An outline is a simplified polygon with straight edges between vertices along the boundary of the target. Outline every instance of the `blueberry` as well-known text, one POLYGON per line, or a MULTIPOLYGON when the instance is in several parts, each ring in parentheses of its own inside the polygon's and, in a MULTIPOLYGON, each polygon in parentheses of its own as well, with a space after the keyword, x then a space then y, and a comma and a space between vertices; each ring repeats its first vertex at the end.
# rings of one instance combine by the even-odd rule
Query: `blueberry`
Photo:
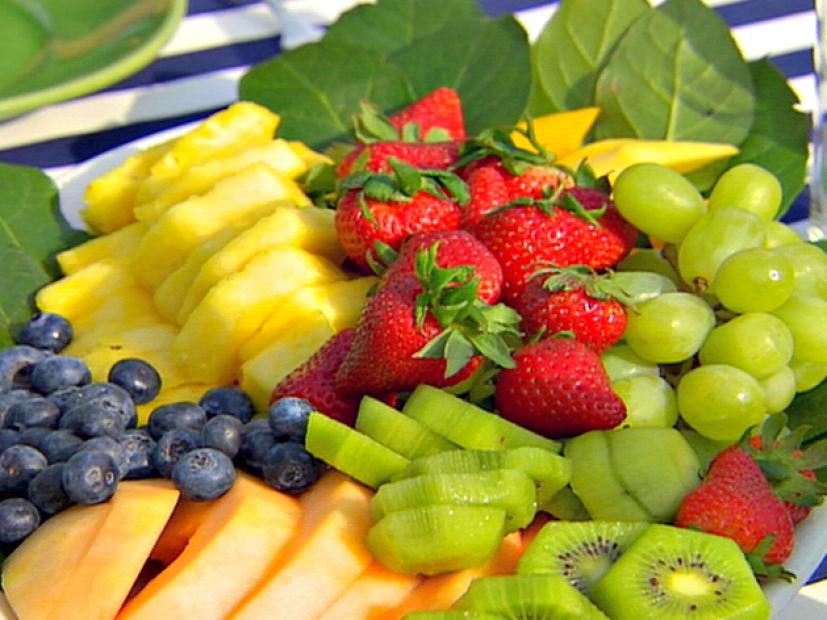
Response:
POLYGON ((273 402, 270 406, 268 412, 268 420, 272 431, 279 441, 289 441, 304 442, 309 414, 315 410, 314 406, 307 400, 296 397, 284 397, 273 402))
POLYGON ((207 421, 206 414, 203 408, 193 402, 187 401, 179 401, 156 407, 150 414, 148 422, 148 429, 151 436, 157 440, 166 432, 173 429, 187 429, 198 433, 207 421))
POLYGON ((153 477, 156 473, 152 458, 152 453, 156 443, 145 429, 129 429, 117 439, 124 450, 126 457, 126 468, 125 479, 140 479, 153 477))
POLYGON ((260 473, 262 468, 264 458, 269 450, 276 445, 277 441, 270 428, 268 421, 264 419, 256 419, 246 424, 242 429, 241 444, 239 454, 241 462, 244 466, 256 473, 260 473))
POLYGON ((108 374, 108 381, 121 387, 128 392, 135 404, 141 404, 152 401, 158 394, 161 388, 161 377, 157 370, 146 361, 135 358, 121 359, 113 365, 108 374))
POLYGON ((72 406, 80 399, 83 394, 81 387, 77 386, 68 386, 70 387, 61 388, 48 394, 47 398, 57 406, 61 414, 65 413, 72 406))
POLYGON ((171 476, 175 463, 185 454, 200 447, 200 437, 196 432, 186 429, 172 429, 162 435, 153 450, 152 460, 155 467, 162 476, 167 478, 171 476))
POLYGON ((31 379, 32 389, 43 394, 49 394, 59 389, 74 386, 80 386, 88 384, 91 380, 91 373, 85 362, 77 357, 65 355, 53 355, 36 364, 32 371, 31 379))
POLYGON ((45 427, 31 427, 26 429, 18 434, 18 443, 22 445, 27 445, 35 448, 39 450, 42 442, 53 430, 45 427))
POLYGON ((117 412, 123 419, 124 428, 134 427, 137 417, 135 405, 128 393, 122 387, 106 382, 97 382, 81 387, 79 394, 72 398, 72 402, 64 413, 68 413, 72 410, 79 408, 98 408, 107 409, 117 412))
POLYGON ((239 419, 230 415, 222 414, 210 418, 201 430, 201 438, 203 446, 209 448, 213 448, 219 450, 232 459, 238 454, 241 443, 241 436, 242 424, 239 419))
POLYGON ((33 532, 40 525, 40 515, 36 507, 26 499, 20 498, 11 498, 0 501, 0 543, 11 544, 20 542, 33 532))
POLYGON ((0 429, 5 427, 9 409, 16 403, 36 396, 38 395, 27 390, 16 389, 5 393, 0 393, 0 429))
POLYGON ((245 391, 237 387, 229 386, 210 388, 200 399, 199 404, 205 410, 208 417, 224 414, 231 415, 239 419, 243 423, 249 422, 255 414, 254 406, 250 398, 245 391))
POLYGON ((47 354, 40 350, 26 345, 17 345, 0 350, 0 393, 10 391, 14 389, 28 389, 31 385, 31 374, 35 365, 47 357, 47 354))
POLYGON ((266 483, 273 488, 286 493, 301 493, 312 485, 319 477, 321 470, 320 463, 298 442, 285 442, 276 445, 265 456, 262 469, 262 476, 266 483))
POLYGON ((199 448, 184 454, 174 465, 171 476, 173 482, 185 498, 196 500, 209 500, 219 497, 228 491, 234 483, 236 474, 234 466, 230 458, 221 451, 210 448, 199 448))
POLYGON ((19 443, 19 433, 11 429, 0 429, 0 452, 1 454, 4 450, 12 445, 19 443))
POLYGON ((65 429, 58 429, 52 431, 43 437, 38 443, 37 447, 44 455, 50 463, 54 463, 63 462, 69 459, 84 444, 84 440, 70 431, 65 429))
POLYGON ((9 447, 0 454, 0 493, 12 495, 25 495, 29 481, 38 473, 48 466, 46 458, 39 450, 27 445, 16 444, 9 447))
POLYGON ((71 431, 85 439, 100 436, 119 437, 126 429, 124 420, 118 411, 112 409, 97 407, 94 403, 74 406, 59 419, 59 428, 71 431))
POLYGON ((80 450, 67 460, 64 465, 62 473, 62 481, 64 490, 71 501, 80 504, 97 504, 110 498, 115 492, 119 476, 117 463, 110 454, 101 450, 80 450))
POLYGON ((56 463, 39 472, 28 484, 27 495, 30 502, 46 515, 54 515, 67 507, 72 503, 63 488, 62 476, 63 476, 64 463, 56 463))
POLYGON ((33 315, 22 328, 17 338, 18 343, 28 345, 36 348, 59 352, 70 342, 73 336, 73 330, 67 319, 55 313, 41 312, 33 315))
POLYGON ((117 466, 119 480, 123 478, 126 473, 128 466, 126 453, 119 441, 111 437, 105 436, 99 436, 87 440, 83 443, 78 451, 101 451, 109 454, 115 462, 117 466))
POLYGON ((52 429, 57 428, 60 414, 58 407, 51 401, 42 397, 33 397, 14 403, 8 410, 5 423, 5 427, 20 431, 33 427, 43 427, 52 429))

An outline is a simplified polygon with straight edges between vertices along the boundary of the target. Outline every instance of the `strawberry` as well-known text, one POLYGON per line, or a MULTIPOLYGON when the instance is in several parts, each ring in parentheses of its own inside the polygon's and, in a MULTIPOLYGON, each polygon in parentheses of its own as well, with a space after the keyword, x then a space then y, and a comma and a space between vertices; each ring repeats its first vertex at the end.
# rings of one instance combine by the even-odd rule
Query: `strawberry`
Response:
POLYGON ((610 382, 597 353, 582 343, 569 338, 557 337, 523 345, 513 355, 515 368, 501 370, 496 378, 494 398, 497 408, 503 417, 543 435, 554 438, 571 436, 591 430, 615 428, 626 417, 624 402, 611 390, 610 382))
POLYGON ((467 201, 467 188, 457 176, 444 170, 419 170, 395 158, 389 158, 393 174, 357 172, 341 180, 340 185, 344 193, 338 201, 335 218, 335 225, 339 241, 346 255, 362 270, 369 271, 372 263, 376 263, 377 242, 396 250, 407 236, 419 231, 456 229, 459 225, 460 207, 458 203, 467 201))
POLYGON ((611 274, 598 275, 589 267, 581 264, 566 268, 552 266, 535 272, 514 303, 514 307, 522 317, 521 328, 523 332, 530 335, 540 332, 549 335, 564 331, 571 332, 575 339, 585 344, 599 353, 613 344, 622 336, 626 323, 626 311, 619 299, 627 299, 621 289, 614 285, 611 274))
POLYGON ((475 223, 489 211, 506 204, 510 201, 509 191, 501 173, 496 166, 479 166, 470 172, 466 178, 469 189, 469 202, 461 208, 461 226, 467 227, 475 223))
POLYGON ((461 143, 457 141, 447 141, 426 143, 393 141, 380 141, 366 144, 360 143, 343 158, 339 162, 335 169, 336 176, 340 178, 358 170, 368 170, 376 172, 389 172, 391 168, 388 160, 392 157, 403 161, 417 168, 436 169, 448 169, 457 161, 459 148, 461 143))
POLYGON ((466 139, 463 114, 460 97, 453 89, 446 87, 439 87, 390 116, 388 120, 404 135, 407 127, 412 128, 417 140, 428 141, 429 136, 444 139, 462 140, 466 139))
POLYGON ((597 212, 602 209, 606 209, 604 213, 595 218, 595 225, 584 230, 594 250, 590 263, 593 268, 600 269, 614 265, 627 255, 634 248, 639 236, 639 231, 622 217, 607 194, 595 188, 578 186, 566 189, 561 196, 561 200, 565 201, 567 196, 571 196, 578 201, 586 212, 597 212))

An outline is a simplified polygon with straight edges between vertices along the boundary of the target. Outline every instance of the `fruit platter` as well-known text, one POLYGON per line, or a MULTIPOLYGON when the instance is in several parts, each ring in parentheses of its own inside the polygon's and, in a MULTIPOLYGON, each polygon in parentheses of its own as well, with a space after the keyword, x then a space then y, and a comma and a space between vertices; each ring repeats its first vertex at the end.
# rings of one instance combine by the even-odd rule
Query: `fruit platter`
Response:
POLYGON ((148 618, 391 620, 591 618, 781 619, 784 606, 827 554, 827 485, 827 252, 780 220, 805 183, 808 121, 783 77, 768 60, 746 62, 721 19, 699 0, 563 2, 533 44, 513 16, 485 17, 473 1, 381 0, 344 13, 322 38, 252 67, 239 82, 239 100, 199 121, 115 149, 51 180, 38 170, 3 166, 4 198, 36 225, 18 228, 19 243, 4 249, 7 321, 0 335, 0 580, 10 619, 133 620, 148 618), (602 35, 585 66, 566 42, 597 4, 622 16, 578 36, 602 35), (661 38, 644 76, 630 65, 655 34, 661 38), (409 29, 394 18, 403 8, 411 12, 409 29))

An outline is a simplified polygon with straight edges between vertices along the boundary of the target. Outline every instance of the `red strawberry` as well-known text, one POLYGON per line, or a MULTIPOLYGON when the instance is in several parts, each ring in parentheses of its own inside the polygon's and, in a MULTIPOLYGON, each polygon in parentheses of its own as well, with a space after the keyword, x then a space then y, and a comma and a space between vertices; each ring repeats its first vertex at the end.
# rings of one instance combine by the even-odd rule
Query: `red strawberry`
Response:
POLYGON ((503 175, 511 200, 527 197, 541 199, 553 194, 558 187, 573 187, 573 181, 570 175, 558 168, 550 166, 527 165, 517 174, 512 174, 504 170, 503 175))
POLYGON ((793 522, 782 501, 777 498, 758 464, 748 453, 736 446, 732 446, 723 450, 713 459, 705 476, 698 487, 685 496, 680 505, 675 520, 676 526, 697 528, 703 531, 732 538, 746 553, 754 552, 758 559, 768 564, 781 564, 791 553, 794 541, 793 522))
POLYGON ((607 194, 597 189, 586 187, 572 187, 563 192, 561 199, 565 200, 566 195, 573 196, 587 212, 595 212, 605 207, 605 212, 596 218, 596 225, 584 230, 594 250, 590 263, 593 268, 600 269, 613 266, 627 255, 634 248, 639 236, 639 231, 622 217, 607 194))
POLYGON ((449 87, 439 87, 390 116, 389 121, 404 134, 406 124, 414 124, 416 128, 416 139, 424 141, 428 139, 429 133, 433 135, 434 130, 441 130, 445 135, 443 139, 463 140, 466 138, 461 101, 458 94, 449 87))
POLYGON ((626 416, 625 404, 613 391, 598 354, 580 342, 569 338, 550 338, 541 341, 524 345, 514 353, 515 368, 501 370, 496 378, 495 401, 497 408, 504 417, 529 429, 549 437, 566 437, 592 430, 615 428, 626 416))
POLYGON ((468 203, 462 207, 461 226, 466 227, 472 225, 485 215, 487 211, 506 204, 510 201, 509 191, 501 173, 495 166, 481 166, 476 168, 467 175, 466 180, 468 184, 470 197, 468 203))
POLYGON ((447 169, 457 161, 459 148, 461 143, 457 141, 448 141, 425 143, 393 141, 381 141, 367 144, 360 143, 341 160, 336 167, 335 172, 337 177, 343 177, 355 171, 364 169, 376 172, 388 172, 392 169, 387 160, 392 156, 417 168, 436 169, 447 169))
POLYGON ((563 331, 571 331, 575 339, 585 344, 599 353, 615 343, 622 335, 626 325, 626 310, 617 297, 623 297, 622 291, 612 284, 611 275, 598 275, 586 266, 579 265, 567 268, 551 267, 537 271, 515 301, 514 307, 522 317, 521 328, 525 334, 531 335, 541 331, 548 336, 563 331))

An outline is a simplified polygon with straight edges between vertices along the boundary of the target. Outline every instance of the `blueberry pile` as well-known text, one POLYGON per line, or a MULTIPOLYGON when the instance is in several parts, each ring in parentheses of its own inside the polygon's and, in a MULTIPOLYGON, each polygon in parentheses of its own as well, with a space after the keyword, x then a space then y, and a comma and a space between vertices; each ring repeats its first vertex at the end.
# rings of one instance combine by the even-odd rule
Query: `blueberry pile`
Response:
POLYGON ((214 500, 233 486, 237 466, 263 478, 272 488, 289 493, 301 493, 318 479, 322 465, 304 449, 304 435, 312 405, 301 398, 283 398, 273 403, 267 417, 255 418, 254 406, 245 392, 236 387, 216 387, 205 392, 198 403, 185 401, 160 405, 152 411, 145 426, 137 427, 136 405, 152 401, 161 389, 161 378, 151 365, 140 359, 119 360, 110 370, 107 381, 92 383, 88 366, 79 358, 60 354, 72 338, 72 327, 62 316, 39 312, 20 330, 16 345, 0 350, 0 545, 15 545, 35 530, 42 521, 73 504, 96 504, 112 497, 120 480, 168 477, 187 499, 214 500))

